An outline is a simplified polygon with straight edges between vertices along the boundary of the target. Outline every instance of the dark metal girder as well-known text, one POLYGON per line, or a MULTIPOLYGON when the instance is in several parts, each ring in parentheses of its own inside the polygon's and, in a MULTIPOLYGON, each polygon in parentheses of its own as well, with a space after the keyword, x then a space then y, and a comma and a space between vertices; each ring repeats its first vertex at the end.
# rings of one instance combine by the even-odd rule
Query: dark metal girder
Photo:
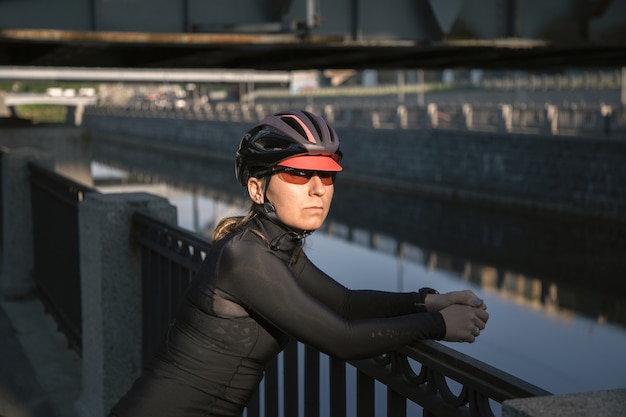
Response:
POLYGON ((164 35, 116 34, 109 37, 105 34, 77 33, 60 32, 58 36, 42 36, 6 37, 0 30, 0 66, 124 67, 129 68, 222 68, 268 70, 294 70, 344 68, 357 69, 410 69, 475 68, 498 69, 553 70, 576 67, 615 67, 626 66, 626 47, 619 45, 592 45, 583 44, 562 46, 539 42, 517 40, 467 43, 451 42, 432 42, 419 44, 414 42, 366 42, 342 41, 335 38, 306 38, 291 36, 248 35, 244 37, 222 34, 208 37, 203 35, 168 36, 164 35))

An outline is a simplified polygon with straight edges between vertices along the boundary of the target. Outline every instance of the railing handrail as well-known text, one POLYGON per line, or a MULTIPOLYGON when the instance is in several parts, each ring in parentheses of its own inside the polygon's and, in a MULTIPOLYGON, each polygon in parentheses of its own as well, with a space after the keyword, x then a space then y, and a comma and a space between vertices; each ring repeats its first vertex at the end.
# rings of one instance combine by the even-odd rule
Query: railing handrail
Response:
POLYGON ((211 246, 210 242, 196 234, 179 226, 158 219, 137 211, 134 215, 134 223, 137 227, 134 234, 139 243, 161 255, 190 269, 195 272, 200 263, 211 246))
MULTIPOLYGON (((396 415, 397 410, 405 409, 407 399, 425 408, 425 415, 443 415, 494 416, 489 400, 501 403, 506 400, 515 398, 550 395, 547 391, 473 358, 434 341, 420 341, 380 357, 346 362, 357 368, 362 382, 357 390, 357 405, 371 410, 374 399, 372 398, 374 379, 388 386, 388 415, 396 415), (455 395, 448 385, 447 378, 452 379, 463 386, 461 392, 455 395), (415 361, 421 364, 421 370, 416 373, 409 361, 415 361)), ((167 259, 164 264, 177 263, 183 268, 195 273, 211 245, 209 241, 195 233, 141 213, 135 213, 134 220, 137 230, 135 235, 141 245, 150 253, 148 259, 156 255, 167 259)), ((265 404, 276 407, 278 386, 275 365, 269 365, 268 370, 269 383, 265 389, 265 404)), ((334 384, 345 384, 345 363, 332 357, 329 375, 331 390, 334 384)), ((288 357, 283 355, 283 366, 285 374, 291 375, 298 366, 298 351, 290 346, 288 357)), ((319 368, 305 366, 305 386, 315 385, 319 377, 319 368)), ((345 409, 345 395, 334 398, 331 394, 331 414, 335 415, 337 409, 345 409)), ((293 397, 286 392, 294 392, 293 383, 284 383, 285 400, 290 402, 289 407, 293 409, 293 397)), ((144 285, 152 285, 146 278, 161 275, 159 271, 142 271, 144 285)), ((180 292, 167 301, 169 314, 173 314, 171 306, 180 302, 180 292)), ((259 414, 258 397, 248 412, 249 417, 259 414)), ((319 394, 305 392, 304 402, 311 401, 310 394, 319 402, 319 394)), ((172 317, 158 317, 160 327, 172 317)), ((145 312, 144 319, 151 319, 159 314, 145 312)), ((164 262, 160 260, 153 263, 163 269, 164 262)), ((154 346, 144 348, 144 352, 153 352, 154 346)), ((144 286, 144 304, 146 294, 152 291, 144 286)), ((156 343, 154 336, 144 343, 156 343)), ((151 301, 153 309, 161 307, 151 301)), ((152 322, 143 325, 155 327, 152 322)), ((308 354, 310 358, 311 347, 307 347, 308 354)), ((297 377, 291 376, 292 380, 297 381, 297 377)), ((183 277, 189 276, 185 271, 183 277)))
POLYGON ((82 201, 84 193, 89 192, 98 192, 96 189, 87 185, 80 183, 53 170, 34 163, 30 163, 29 167, 31 174, 31 183, 36 186, 44 188, 49 192, 68 203, 75 205, 77 202, 82 201))

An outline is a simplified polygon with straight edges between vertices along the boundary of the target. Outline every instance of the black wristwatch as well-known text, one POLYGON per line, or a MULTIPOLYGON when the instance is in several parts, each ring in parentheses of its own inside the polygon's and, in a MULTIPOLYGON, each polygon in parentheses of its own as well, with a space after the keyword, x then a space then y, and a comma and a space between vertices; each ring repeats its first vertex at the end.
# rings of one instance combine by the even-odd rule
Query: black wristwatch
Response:
POLYGON ((436 290, 431 288, 425 287, 419 290, 417 294, 418 294, 416 303, 415 304, 415 308, 418 313, 427 312, 427 308, 425 303, 426 295, 431 294, 438 294, 440 293, 436 290))

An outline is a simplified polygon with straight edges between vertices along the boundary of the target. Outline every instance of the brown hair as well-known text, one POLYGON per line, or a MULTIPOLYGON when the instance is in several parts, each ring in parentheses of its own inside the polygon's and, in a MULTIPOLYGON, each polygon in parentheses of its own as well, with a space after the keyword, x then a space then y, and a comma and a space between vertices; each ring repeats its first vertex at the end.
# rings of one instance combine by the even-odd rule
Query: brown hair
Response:
MULTIPOLYGON (((253 207, 253 205, 245 216, 235 216, 222 219, 218 224, 212 234, 212 240, 215 242, 234 232, 242 230, 249 222, 255 218, 257 214, 253 207)), ((256 230, 251 231, 256 234, 269 244, 268 239, 256 230)))

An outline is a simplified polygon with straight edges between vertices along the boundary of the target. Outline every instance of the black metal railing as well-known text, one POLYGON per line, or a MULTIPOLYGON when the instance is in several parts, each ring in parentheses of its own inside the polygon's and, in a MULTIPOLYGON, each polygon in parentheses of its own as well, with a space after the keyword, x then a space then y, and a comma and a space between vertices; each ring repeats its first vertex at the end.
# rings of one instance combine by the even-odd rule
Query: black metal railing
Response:
POLYGON ((152 356, 162 336, 163 331, 173 317, 177 306, 196 271, 209 248, 210 244, 196 235, 177 226, 163 222, 141 213, 135 213, 133 220, 133 234, 142 247, 142 293, 143 341, 142 352, 144 363, 152 356))
MULTIPOLYGON (((328 388, 328 414, 332 417, 346 417, 349 404, 356 408, 356 415, 363 417, 373 416, 377 401, 386 401, 387 416, 399 417, 406 416, 409 403, 417 404, 424 416, 494 416, 492 404, 515 398, 549 395, 551 393, 434 341, 420 341, 377 358, 346 362, 325 355, 308 346, 293 342, 275 359, 268 366, 260 388, 249 404, 245 415, 249 417, 283 415, 312 417, 324 414, 320 408, 324 396, 320 387, 328 388), (356 398, 349 398, 346 393, 348 384, 346 374, 348 369, 356 369, 356 398), (376 380, 386 386, 386 396, 375 395, 376 380), (328 370, 322 367, 322 361, 328 361, 328 370)), ((185 289, 210 247, 210 243, 194 233, 137 212, 134 217, 134 235, 142 247, 142 268, 144 319, 144 362, 152 355, 185 289)))
POLYGON ((30 171, 34 256, 34 280, 46 306, 55 318, 60 328, 66 336, 71 347, 80 352, 82 327, 78 207, 85 193, 98 192, 93 188, 81 184, 32 162, 29 166, 30 171))

